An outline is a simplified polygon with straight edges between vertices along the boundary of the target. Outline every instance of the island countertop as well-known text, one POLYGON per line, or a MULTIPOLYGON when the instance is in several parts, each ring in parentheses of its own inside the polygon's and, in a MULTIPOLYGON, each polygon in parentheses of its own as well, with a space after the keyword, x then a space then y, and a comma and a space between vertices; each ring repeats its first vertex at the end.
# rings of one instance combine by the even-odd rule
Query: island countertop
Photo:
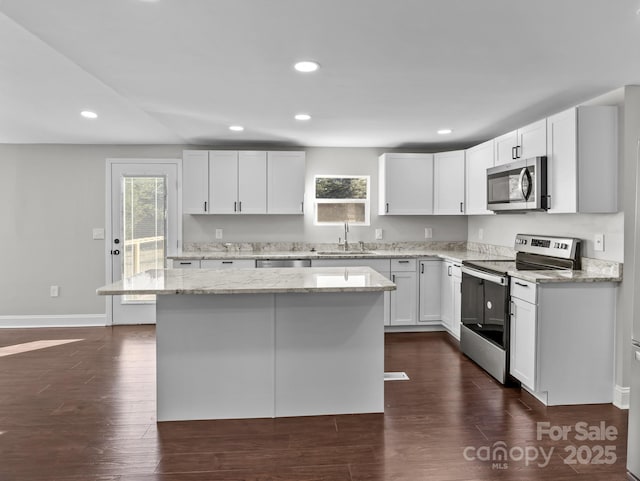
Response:
POLYGON ((161 295, 176 294, 246 294, 336 292, 378 292, 396 290, 395 284, 369 267, 314 267, 310 268, 280 268, 219 270, 215 269, 164 269, 150 270, 97 289, 97 294, 102 295, 149 294, 161 295))

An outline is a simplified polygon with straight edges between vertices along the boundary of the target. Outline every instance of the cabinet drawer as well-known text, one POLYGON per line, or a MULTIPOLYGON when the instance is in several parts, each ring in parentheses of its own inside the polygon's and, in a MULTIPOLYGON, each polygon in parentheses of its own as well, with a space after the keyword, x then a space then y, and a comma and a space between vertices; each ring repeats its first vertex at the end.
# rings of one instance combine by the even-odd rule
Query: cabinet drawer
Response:
POLYGON ((179 260, 175 259, 173 260, 172 261, 172 267, 175 268, 185 269, 190 268, 200 268, 200 260, 179 260))
POLYGON ((415 272, 417 267, 417 263, 416 259, 391 259, 391 271, 394 272, 411 272, 409 271, 415 272))
POLYGON ((204 268, 216 269, 233 268, 255 268, 255 261, 250 259, 239 259, 217 260, 212 260, 209 259, 201 261, 201 267, 204 268))
POLYGON ((516 278, 511 278, 510 289, 510 296, 517 298, 533 304, 537 304, 536 288, 536 284, 516 278))

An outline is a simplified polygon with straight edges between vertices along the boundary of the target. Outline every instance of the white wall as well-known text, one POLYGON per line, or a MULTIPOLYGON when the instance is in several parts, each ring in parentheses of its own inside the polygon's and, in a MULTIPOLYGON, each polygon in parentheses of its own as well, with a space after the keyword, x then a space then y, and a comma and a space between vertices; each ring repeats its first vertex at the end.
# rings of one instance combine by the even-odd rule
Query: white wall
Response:
POLYGON ((313 180, 315 175, 332 174, 370 175, 371 179, 371 226, 352 226, 349 235, 350 242, 362 241, 373 242, 376 228, 383 228, 383 242, 406 241, 424 241, 424 227, 432 227, 434 240, 465 241, 467 236, 467 222, 465 217, 457 216, 377 216, 378 194, 378 157, 383 151, 379 149, 369 148, 307 148, 306 177, 305 216, 283 216, 185 215, 183 219, 184 242, 194 242, 215 241, 215 229, 223 228, 223 242, 282 241, 300 241, 326 243, 338 242, 338 237, 343 237, 343 228, 335 226, 314 226, 313 221, 313 199, 314 189, 313 180))
POLYGON ((96 295, 94 290, 105 283, 105 241, 92 240, 92 228, 105 226, 105 159, 109 157, 181 158, 182 146, 16 145, 0 144, 0 263, 2 270, 0 277, 0 316, 35 315, 105 314, 105 298, 96 295), (60 285, 60 295, 56 298, 50 297, 50 285, 60 285))
POLYGON ((516 233, 530 233, 575 237, 583 239, 583 256, 623 262, 624 257, 624 214, 620 212, 615 214, 558 214, 536 213, 531 212, 524 214, 505 214, 485 216, 469 216, 468 221, 468 237, 470 242, 479 242, 503 246, 513 247, 516 233), (593 237, 595 233, 603 233, 605 237, 605 249, 602 253, 594 251, 593 237), (479 238, 481 228, 483 232, 483 239, 479 238))

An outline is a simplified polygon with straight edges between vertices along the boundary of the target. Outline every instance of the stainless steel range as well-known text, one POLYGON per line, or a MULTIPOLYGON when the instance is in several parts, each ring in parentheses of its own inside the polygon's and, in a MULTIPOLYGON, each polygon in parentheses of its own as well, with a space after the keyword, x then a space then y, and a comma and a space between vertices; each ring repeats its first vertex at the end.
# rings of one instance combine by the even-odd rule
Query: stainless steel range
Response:
POLYGON ((504 384, 509 378, 509 277, 508 272, 520 270, 580 270, 581 240, 573 238, 518 234, 515 240, 516 260, 464 261, 462 268, 462 300, 460 345, 462 352, 479 365, 500 382, 504 384))

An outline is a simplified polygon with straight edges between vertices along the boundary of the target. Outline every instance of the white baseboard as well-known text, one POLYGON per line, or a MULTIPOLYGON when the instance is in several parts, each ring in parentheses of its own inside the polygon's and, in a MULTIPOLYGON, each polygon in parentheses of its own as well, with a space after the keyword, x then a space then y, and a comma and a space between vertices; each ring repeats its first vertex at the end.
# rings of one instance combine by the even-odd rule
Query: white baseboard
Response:
POLYGON ((436 325, 415 325, 385 326, 384 330, 388 333, 413 332, 433 332, 446 331, 440 323, 436 325))
POLYGON ((614 397, 613 404, 620 409, 629 409, 630 395, 630 387, 624 387, 616 385, 614 389, 614 397))
POLYGON ((107 325, 106 314, 73 314, 71 315, 26 315, 0 316, 0 328, 31 328, 54 327, 94 327, 107 325))

